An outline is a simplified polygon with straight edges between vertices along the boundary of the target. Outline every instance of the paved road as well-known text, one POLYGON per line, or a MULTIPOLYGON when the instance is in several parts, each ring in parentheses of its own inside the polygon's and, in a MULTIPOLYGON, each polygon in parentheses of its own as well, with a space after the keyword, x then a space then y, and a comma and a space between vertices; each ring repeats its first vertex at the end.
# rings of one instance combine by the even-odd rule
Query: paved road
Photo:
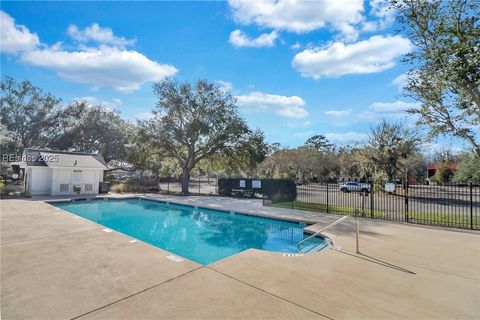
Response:
MULTIPOLYGON (((311 185, 302 185, 297 187, 297 200, 304 202, 308 202, 326 204, 327 202, 331 205, 345 206, 360 209, 364 208, 368 212, 373 205, 374 210, 383 212, 391 215, 402 214, 406 211, 405 191, 401 189, 397 189, 397 194, 387 194, 383 192, 376 192, 367 196, 357 192, 344 193, 340 191, 337 184, 329 184, 327 193, 327 185, 309 184, 311 185)), ((470 191, 468 187, 459 187, 455 188, 431 186, 411 186, 408 191, 408 211, 420 213, 439 213, 455 215, 470 214, 470 191)), ((474 214, 480 215, 480 189, 477 187, 472 189, 472 201, 474 214)))

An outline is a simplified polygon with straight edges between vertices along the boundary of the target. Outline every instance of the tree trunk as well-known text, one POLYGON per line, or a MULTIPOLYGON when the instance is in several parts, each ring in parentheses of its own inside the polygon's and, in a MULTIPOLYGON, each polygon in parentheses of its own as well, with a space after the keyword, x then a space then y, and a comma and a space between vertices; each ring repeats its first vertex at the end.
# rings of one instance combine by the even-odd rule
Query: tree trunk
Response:
POLYGON ((387 172, 387 176, 388 182, 393 182, 394 178, 394 172, 392 170, 388 170, 387 172))
POLYGON ((181 194, 185 196, 189 194, 189 184, 190 174, 190 170, 188 167, 184 167, 183 170, 181 180, 181 194))

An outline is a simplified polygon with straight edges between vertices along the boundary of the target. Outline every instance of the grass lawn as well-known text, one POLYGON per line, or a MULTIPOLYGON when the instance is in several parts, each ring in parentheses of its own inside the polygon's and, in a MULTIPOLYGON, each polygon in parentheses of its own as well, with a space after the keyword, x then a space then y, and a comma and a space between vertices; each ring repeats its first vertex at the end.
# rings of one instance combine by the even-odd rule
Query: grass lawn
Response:
MULTIPOLYGON (((320 212, 327 213, 327 204, 310 203, 295 201, 293 203, 291 201, 287 202, 283 202, 273 203, 269 205, 273 207, 292 209, 296 209, 300 210, 320 212)), ((360 216, 371 217, 371 213, 370 209, 366 209, 363 213, 360 209, 350 207, 334 205, 328 205, 328 213, 334 213, 360 216)), ((381 218, 383 214, 379 211, 373 210, 374 218, 381 218)))
MULTIPOLYGON (((470 215, 461 215, 463 214, 455 215, 450 215, 438 213, 428 213, 412 212, 408 212, 409 219, 416 223, 427 224, 448 226, 464 228, 470 228, 471 224, 471 220, 470 215)), ((473 229, 480 229, 480 216, 473 216, 473 229)))
MULTIPOLYGON (((457 216, 438 213, 431 213, 409 212, 409 222, 415 223, 463 228, 470 228, 471 224, 470 215, 457 215, 457 216)), ((269 206, 288 209, 293 209, 327 213, 327 204, 310 203, 295 201, 293 203, 290 201, 273 203, 269 206)), ((329 213, 343 214, 360 216, 371 217, 371 213, 369 209, 367 209, 362 213, 360 209, 350 207, 334 205, 329 205, 328 210, 329 213)), ((473 216, 473 229, 480 229, 480 216, 473 216)), ((383 212, 374 210, 374 218, 382 218, 383 212)))

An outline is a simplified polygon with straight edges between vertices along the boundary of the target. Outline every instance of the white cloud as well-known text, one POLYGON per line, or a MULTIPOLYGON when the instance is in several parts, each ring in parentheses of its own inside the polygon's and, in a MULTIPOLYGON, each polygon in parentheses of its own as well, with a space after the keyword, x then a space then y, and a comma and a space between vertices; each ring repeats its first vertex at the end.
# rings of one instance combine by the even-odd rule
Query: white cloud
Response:
POLYGON ((130 92, 136 90, 143 84, 147 82, 160 80, 166 77, 174 75, 177 71, 176 67, 166 64, 160 64, 149 59, 141 53, 131 50, 123 50, 118 48, 102 46, 98 48, 86 48, 80 51, 64 51, 59 48, 55 47, 27 52, 22 55, 22 60, 37 66, 43 67, 55 70, 62 78, 76 82, 87 84, 100 87, 106 86, 121 92, 130 92))
POLYGON ((384 29, 388 27, 393 23, 395 11, 390 7, 390 1, 386 0, 372 0, 369 2, 370 8, 371 6, 370 14, 378 18, 376 21, 376 30, 380 30, 384 29))
POLYGON ((373 32, 386 29, 392 25, 394 21, 395 14, 395 10, 390 7, 390 0, 370 0, 369 3, 370 10, 369 11, 369 18, 365 17, 361 24, 360 23, 359 30, 362 32, 373 32))
POLYGON ((369 109, 372 111, 379 113, 393 113, 402 112, 402 113, 409 109, 413 109, 418 108, 419 105, 417 103, 413 103, 401 101, 397 101, 395 102, 388 103, 380 102, 376 102, 371 105, 370 105, 369 109))
POLYGON ((250 38, 244 33, 240 30, 236 30, 230 33, 229 42, 233 45, 237 47, 253 47, 257 48, 262 47, 273 47, 278 36, 278 34, 275 30, 270 33, 264 33, 256 38, 250 38))
POLYGON ((285 96, 270 94, 259 92, 251 92, 251 94, 236 96, 239 108, 252 109, 258 109, 266 111, 272 111, 278 115, 283 117, 300 119, 308 116, 310 114, 304 108, 305 103, 303 99, 297 96, 285 96))
POLYGON ((295 137, 302 138, 313 136, 315 132, 312 130, 307 130, 309 131, 305 131, 293 133, 294 138, 295 137))
POLYGON ((119 106, 123 104, 123 101, 122 100, 118 98, 115 98, 111 100, 111 104, 112 103, 117 106, 119 106))
POLYGON ((233 84, 230 82, 221 80, 217 80, 219 81, 216 81, 220 88, 220 90, 227 91, 232 91, 233 89, 233 84))
POLYGON ((364 9, 363 0, 322 0, 314 1, 292 0, 228 0, 236 22, 244 24, 255 24, 261 27, 265 27, 299 33, 308 32, 328 26, 335 29, 347 29, 345 25, 352 25, 358 23, 362 20, 362 14, 364 9))
POLYGON ((101 100, 94 96, 86 96, 82 97, 75 98, 72 100, 79 101, 84 101, 88 103, 88 104, 92 106, 97 105, 101 105, 106 107, 110 109, 113 109, 117 108, 123 104, 123 102, 121 99, 115 98, 108 101, 109 100, 101 100))
POLYGON ((352 111, 352 109, 345 109, 343 110, 330 110, 325 112, 324 114, 331 117, 341 117, 350 115, 352 111))
POLYGON ((397 86, 400 92, 403 88, 407 85, 408 78, 406 73, 403 73, 399 75, 392 81, 392 84, 397 86))
POLYGON ((153 113, 149 112, 140 112, 135 115, 135 118, 139 120, 148 120, 154 117, 153 113))
POLYGON ((455 155, 455 154, 459 154, 466 151, 468 147, 464 143, 466 141, 461 141, 455 140, 451 141, 447 141, 437 142, 422 142, 419 148, 424 155, 430 156, 437 153, 448 151, 455 155), (463 144, 463 146, 459 145, 463 144))
POLYGON ((80 31, 76 25, 70 25, 68 28, 68 34, 74 39, 80 42, 87 42, 91 41, 103 44, 108 44, 121 47, 124 47, 128 45, 132 45, 135 43, 135 39, 126 39, 123 37, 118 37, 114 35, 112 29, 108 28, 104 28, 100 26, 96 23, 94 23, 80 31))
POLYGON ((306 110, 301 107, 297 106, 291 106, 287 107, 281 107, 275 110, 274 112, 279 115, 285 117, 290 118, 294 118, 299 119, 307 117, 309 114, 306 110))
POLYGON ((412 123, 416 120, 416 116, 407 114, 406 110, 410 109, 414 109, 419 107, 419 103, 415 103, 400 101, 394 102, 376 102, 370 105, 367 110, 359 114, 357 118, 362 121, 376 122, 383 119, 400 120, 404 120, 408 123, 412 123))
POLYGON ((292 49, 297 50, 301 48, 301 44, 298 42, 297 42, 289 47, 292 49))
POLYGON ((336 24, 336 29, 341 32, 341 36, 337 38, 346 42, 353 42, 357 40, 359 35, 359 32, 356 27, 350 24, 346 23, 341 23, 337 25, 336 24))
POLYGON ((324 134, 327 139, 332 142, 341 143, 356 143, 364 141, 368 138, 368 134, 366 133, 362 133, 351 131, 343 133, 326 133, 324 134))
POLYGON ((29 29, 22 25, 17 25, 12 17, 5 12, 0 10, 0 51, 6 53, 10 54, 14 54, 18 52, 31 50, 40 44, 39 38, 37 34, 29 32, 29 29))
POLYGON ((93 41, 101 44, 96 47, 88 47, 83 44, 76 50, 65 50, 61 48, 61 43, 57 43, 51 46, 40 45, 40 41, 37 35, 32 33, 24 26, 16 25, 13 18, 3 11, 0 11, 0 34, 1 52, 12 53, 21 52, 20 59, 24 62, 37 66, 55 70, 62 78, 72 81, 91 85, 95 92, 102 87, 108 87, 121 92, 130 92, 137 89, 146 82, 157 81, 174 74, 178 71, 173 65, 161 64, 148 58, 137 51, 124 49, 125 45, 133 44, 134 40, 130 40, 115 36, 111 29, 101 27, 95 23, 81 31, 74 24, 69 27, 68 32, 72 37, 81 42, 93 41))
POLYGON ((337 77, 349 74, 360 74, 377 73, 392 68, 395 64, 394 60, 400 56, 407 53, 411 50, 412 46, 409 40, 398 35, 396 36, 373 36, 368 39, 351 44, 346 44, 339 42, 335 42, 324 48, 319 48, 307 49, 295 55, 292 64, 303 76, 312 77, 316 79, 323 77, 337 77))

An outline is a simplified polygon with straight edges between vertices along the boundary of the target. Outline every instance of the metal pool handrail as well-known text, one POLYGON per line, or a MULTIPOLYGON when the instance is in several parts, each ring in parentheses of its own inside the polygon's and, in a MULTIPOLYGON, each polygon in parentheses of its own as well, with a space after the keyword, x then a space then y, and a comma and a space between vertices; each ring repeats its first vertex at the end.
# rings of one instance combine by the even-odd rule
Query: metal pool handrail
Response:
POLYGON ((336 225, 349 218, 353 218, 355 220, 356 224, 356 253, 360 253, 359 248, 359 221, 356 217, 350 216, 344 216, 323 228, 315 233, 304 239, 298 243, 297 244, 297 252, 300 252, 300 245, 305 242, 319 235, 326 230, 336 225))

